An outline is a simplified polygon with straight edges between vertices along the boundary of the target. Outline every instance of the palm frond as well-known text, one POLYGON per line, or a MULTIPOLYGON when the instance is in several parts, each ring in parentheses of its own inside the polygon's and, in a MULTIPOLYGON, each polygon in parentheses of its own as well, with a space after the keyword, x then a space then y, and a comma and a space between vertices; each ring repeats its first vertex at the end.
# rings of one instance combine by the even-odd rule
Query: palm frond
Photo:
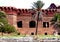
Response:
POLYGON ((38 8, 42 8, 44 4, 42 1, 36 1, 38 2, 34 2, 33 7, 37 9, 38 8))
POLYGON ((51 22, 51 25, 54 25, 54 28, 60 28, 60 13, 56 13, 55 15, 50 22, 51 22))
POLYGON ((6 14, 4 12, 0 12, 0 18, 6 18, 6 14))

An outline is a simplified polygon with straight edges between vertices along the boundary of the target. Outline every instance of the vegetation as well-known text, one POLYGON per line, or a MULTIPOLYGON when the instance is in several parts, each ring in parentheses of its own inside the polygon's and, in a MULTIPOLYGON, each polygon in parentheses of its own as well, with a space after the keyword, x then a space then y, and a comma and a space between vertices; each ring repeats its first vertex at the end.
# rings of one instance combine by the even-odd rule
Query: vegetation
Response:
POLYGON ((53 17, 51 21, 51 25, 54 25, 54 28, 60 28, 60 13, 56 13, 54 17, 53 17))
POLYGON ((11 33, 16 32, 15 27, 9 24, 5 24, 4 29, 5 27, 5 33, 8 32, 6 33, 11 33))
POLYGON ((16 31, 14 27, 12 25, 8 24, 7 18, 5 13, 4 12, 0 12, 0 33, 1 31, 3 36, 3 33, 11 33, 16 31))
MULTIPOLYGON (((14 33, 13 34, 9 34, 5 35, 7 34, 3 35, 3 37, 2 36, 1 34, 0 37, 0 38, 4 38, 4 37, 7 38, 19 38, 24 37, 28 37, 27 35, 24 35, 20 34, 22 35, 18 35, 14 33)), ((60 38, 60 35, 56 36, 53 35, 35 35, 34 37, 35 38, 35 36, 38 36, 36 37, 38 38, 44 39, 47 38, 60 38)), ((32 37, 34 36, 28 36, 31 37, 32 37)))
POLYGON ((33 5, 32 9, 35 10, 36 12, 36 15, 34 14, 36 18, 37 18, 36 30, 35 34, 37 35, 38 23, 39 19, 40 21, 42 17, 41 10, 42 6, 43 8, 44 3, 41 1, 36 1, 38 2, 34 2, 33 5), (36 10, 37 10, 38 11, 36 11, 36 10), (36 16, 37 16, 38 17, 36 17, 36 16))

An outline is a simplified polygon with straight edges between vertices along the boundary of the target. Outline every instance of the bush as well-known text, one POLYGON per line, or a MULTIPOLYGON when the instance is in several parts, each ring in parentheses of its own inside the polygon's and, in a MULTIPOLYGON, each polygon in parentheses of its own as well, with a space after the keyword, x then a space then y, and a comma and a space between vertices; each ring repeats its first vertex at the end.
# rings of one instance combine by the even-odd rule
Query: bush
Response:
POLYGON ((16 31, 15 27, 9 24, 7 24, 3 27, 5 28, 5 32, 10 33, 16 32, 16 31))
POLYGON ((8 25, 8 20, 5 13, 4 12, 0 12, 0 32, 5 33, 5 32, 10 33, 16 32, 16 31, 15 27, 9 24, 8 25))

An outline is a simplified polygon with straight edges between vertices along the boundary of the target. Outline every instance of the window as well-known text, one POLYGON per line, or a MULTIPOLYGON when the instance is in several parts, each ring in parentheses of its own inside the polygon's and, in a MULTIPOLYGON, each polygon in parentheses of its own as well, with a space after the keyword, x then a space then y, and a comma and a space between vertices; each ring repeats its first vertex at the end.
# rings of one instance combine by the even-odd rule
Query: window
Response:
POLYGON ((47 33, 44 34, 47 35, 47 33))
POLYGON ((34 28, 36 26, 36 22, 34 21, 30 21, 29 23, 29 27, 32 28, 34 28))
POLYGON ((47 27, 49 27, 49 22, 47 22, 47 27))
POLYGON ((17 26, 20 28, 22 28, 22 21, 18 21, 20 22, 17 22, 17 26))
POLYGON ((60 33, 57 34, 60 35, 60 33))
POLYGON ((49 27, 49 22, 43 22, 43 26, 44 28, 49 27))
POLYGON ((32 35, 34 35, 33 31, 31 34, 32 35))
POLYGON ((43 22, 43 27, 46 27, 46 22, 43 22))

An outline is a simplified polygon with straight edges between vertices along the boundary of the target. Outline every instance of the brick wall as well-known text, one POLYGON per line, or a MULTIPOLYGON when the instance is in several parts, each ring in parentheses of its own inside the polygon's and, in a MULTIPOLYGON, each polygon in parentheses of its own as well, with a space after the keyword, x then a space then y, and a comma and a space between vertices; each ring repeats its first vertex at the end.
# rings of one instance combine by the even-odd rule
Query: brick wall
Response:
MULTIPOLYGON (((16 29, 17 29, 18 32, 20 32, 21 34, 31 34, 31 33, 34 33, 35 34, 36 31, 36 27, 35 28, 31 28, 29 27, 29 23, 30 21, 34 21, 37 22, 36 19, 33 18, 31 13, 34 11, 31 11, 30 9, 18 9, 13 7, 11 7, 8 9, 8 7, 6 7, 6 9, 4 7, 2 7, 2 10, 0 6, 0 11, 4 11, 7 14, 7 18, 8 18, 9 24, 11 24, 11 25, 15 26, 16 29), (22 21, 22 28, 17 27, 17 23, 18 21, 22 21)), ((44 9, 41 10, 42 11, 42 14, 43 14, 42 21, 38 21, 38 34, 45 34, 46 32, 47 34, 53 34, 54 31, 56 30, 53 28, 53 26, 50 25, 51 23, 50 21, 55 14, 54 13, 56 13, 57 11, 56 9, 51 9, 51 10, 49 9, 44 10, 44 9), (43 22, 49 22, 49 28, 45 28, 43 27, 43 22), (48 13, 46 14, 46 13, 48 13)), ((56 29, 57 30, 57 29, 56 29)), ((59 29, 58 30, 59 30, 59 29)))

